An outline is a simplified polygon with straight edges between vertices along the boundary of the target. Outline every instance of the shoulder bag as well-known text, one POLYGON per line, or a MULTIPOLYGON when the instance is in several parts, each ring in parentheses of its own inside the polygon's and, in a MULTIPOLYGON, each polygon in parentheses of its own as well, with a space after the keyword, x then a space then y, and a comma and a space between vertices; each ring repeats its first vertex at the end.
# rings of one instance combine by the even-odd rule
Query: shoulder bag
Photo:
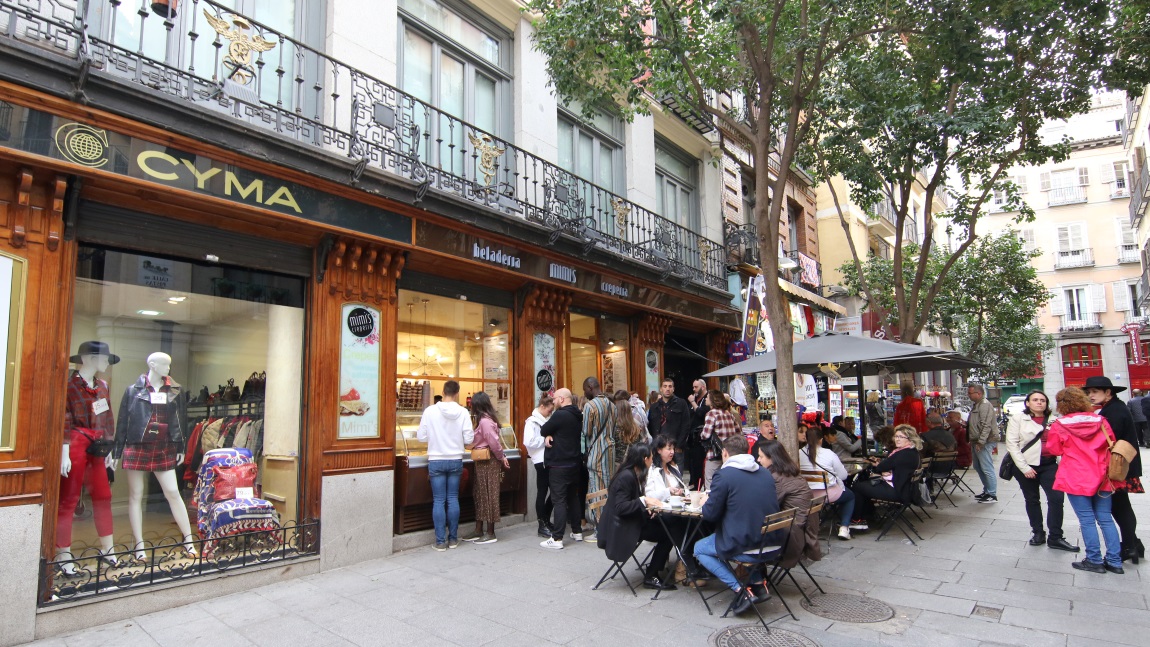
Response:
MULTIPOLYGON (((999 478, 1006 480, 1010 480, 1015 477, 1017 469, 1012 458, 1008 452, 1001 463, 999 471, 999 478)), ((1050 416, 1046 416, 1044 421, 1042 430, 1022 448, 1020 453, 1023 454, 1042 438, 1049 422, 1050 416)))
MULTIPOLYGON (((1127 441, 1118 439, 1113 441, 1108 434, 1106 438, 1110 454, 1107 476, 1109 480, 1122 482, 1126 481, 1131 461, 1138 455, 1138 450, 1127 441)), ((1100 426, 1101 431, 1105 434, 1105 428, 1100 426)))

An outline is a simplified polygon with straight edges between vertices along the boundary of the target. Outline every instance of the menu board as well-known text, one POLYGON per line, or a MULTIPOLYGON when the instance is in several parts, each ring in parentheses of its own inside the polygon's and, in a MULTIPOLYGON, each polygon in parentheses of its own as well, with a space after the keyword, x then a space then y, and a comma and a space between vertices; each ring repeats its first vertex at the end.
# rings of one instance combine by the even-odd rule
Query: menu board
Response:
POLYGON ((602 354, 602 390, 608 394, 612 394, 617 390, 628 390, 627 365, 627 350, 620 350, 602 354))
POLYGON ((344 439, 380 437, 379 423, 380 366, 381 348, 379 332, 380 312, 366 304, 343 304, 341 341, 338 438, 344 439))

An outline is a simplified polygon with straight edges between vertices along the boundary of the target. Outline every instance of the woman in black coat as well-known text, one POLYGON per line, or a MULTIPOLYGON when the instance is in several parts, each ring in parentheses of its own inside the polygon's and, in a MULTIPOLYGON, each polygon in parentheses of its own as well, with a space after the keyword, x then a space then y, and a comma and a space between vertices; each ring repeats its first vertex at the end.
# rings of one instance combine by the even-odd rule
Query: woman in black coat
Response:
POLYGON ((605 551, 608 558, 617 562, 627 562, 641 541, 649 541, 657 543, 645 574, 644 587, 653 589, 673 590, 677 587, 660 579, 659 574, 665 567, 673 544, 661 527, 651 521, 647 506, 661 506, 662 502, 658 498, 643 496, 646 474, 652 463, 651 451, 646 443, 638 443, 629 447, 623 462, 609 483, 607 501, 603 509, 598 531, 597 545, 605 551))
MULTIPOLYGON (((1121 535, 1121 556, 1124 562, 1129 560, 1136 564, 1145 556, 1143 544, 1136 536, 1137 520, 1129 499, 1129 494, 1145 492, 1140 480, 1142 474, 1140 453, 1131 461, 1126 481, 1121 485, 1116 486, 1111 501, 1112 513, 1121 535)), ((1115 434, 1116 440, 1125 440, 1137 449, 1138 445, 1137 429, 1128 407, 1115 396, 1127 388, 1113 385, 1107 376, 1095 376, 1087 379, 1083 389, 1095 406, 1102 406, 1097 413, 1107 420, 1115 434)))
POLYGON ((894 428, 893 440, 896 446, 886 458, 880 461, 876 457, 871 457, 872 464, 870 471, 881 476, 867 480, 859 479, 851 489, 856 494, 855 516, 872 521, 873 506, 872 499, 888 501, 909 501, 911 496, 911 478, 920 465, 920 452, 923 443, 912 425, 901 424, 894 428))

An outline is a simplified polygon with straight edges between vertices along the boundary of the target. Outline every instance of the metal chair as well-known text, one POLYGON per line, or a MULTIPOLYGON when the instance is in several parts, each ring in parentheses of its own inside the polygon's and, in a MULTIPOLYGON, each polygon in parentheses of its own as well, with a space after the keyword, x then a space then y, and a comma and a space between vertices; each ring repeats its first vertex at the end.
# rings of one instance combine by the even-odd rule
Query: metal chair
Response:
MULTIPOLYGON (((829 487, 828 482, 828 474, 823 470, 818 469, 814 470, 801 470, 800 473, 811 489, 817 491, 821 488, 822 495, 821 500, 826 501, 826 506, 828 510, 834 506, 826 498, 826 493, 829 487)), ((833 522, 833 515, 828 515, 826 521, 820 517, 820 527, 819 534, 821 540, 822 529, 822 525, 829 520, 831 521, 827 524, 827 553, 830 554, 835 525, 833 522)))
MULTIPOLYGON (((882 529, 876 538, 876 542, 881 540, 893 527, 897 527, 912 544, 918 546, 907 531, 913 532, 919 540, 924 540, 913 524, 905 517, 905 513, 909 510, 912 504, 909 498, 905 500, 896 500, 874 499, 873 503, 877 506, 886 510, 880 522, 882 529)), ((911 480, 911 487, 916 487, 922 480, 924 470, 920 467, 914 471, 911 480)))
MULTIPOLYGON (((653 551, 653 547, 642 563, 634 555, 644 541, 640 540, 631 551, 629 558, 619 561, 614 561, 592 590, 596 590, 608 580, 612 580, 617 576, 621 576, 633 594, 637 598, 637 590, 623 571, 623 567, 627 564, 628 559, 634 561, 639 570, 643 572, 643 565, 653 551)), ((607 502, 608 489, 601 489, 586 496, 588 512, 597 512, 605 506, 607 502)))
POLYGON ((957 466, 957 451, 940 451, 935 453, 929 470, 924 474, 928 481, 934 484, 937 490, 932 496, 932 503, 937 508, 937 499, 941 496, 945 496, 953 507, 958 507, 946 491, 946 485, 956 479, 955 470, 957 466))

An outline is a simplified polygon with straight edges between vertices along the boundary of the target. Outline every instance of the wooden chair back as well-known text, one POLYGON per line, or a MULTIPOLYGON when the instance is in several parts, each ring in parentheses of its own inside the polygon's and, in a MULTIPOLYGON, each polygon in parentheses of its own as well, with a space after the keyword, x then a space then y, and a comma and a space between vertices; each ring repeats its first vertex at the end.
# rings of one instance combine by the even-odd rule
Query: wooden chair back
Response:
POLYGON ((793 524, 797 509, 793 508, 789 508, 767 516, 764 520, 762 531, 764 534, 784 529, 789 529, 793 524))
POLYGON ((808 488, 813 485, 819 486, 823 489, 828 488, 827 479, 827 472, 820 470, 801 470, 801 475, 808 484, 808 488))
POLYGON ((586 494, 587 510, 595 513, 606 505, 608 496, 608 489, 603 489, 586 494))

